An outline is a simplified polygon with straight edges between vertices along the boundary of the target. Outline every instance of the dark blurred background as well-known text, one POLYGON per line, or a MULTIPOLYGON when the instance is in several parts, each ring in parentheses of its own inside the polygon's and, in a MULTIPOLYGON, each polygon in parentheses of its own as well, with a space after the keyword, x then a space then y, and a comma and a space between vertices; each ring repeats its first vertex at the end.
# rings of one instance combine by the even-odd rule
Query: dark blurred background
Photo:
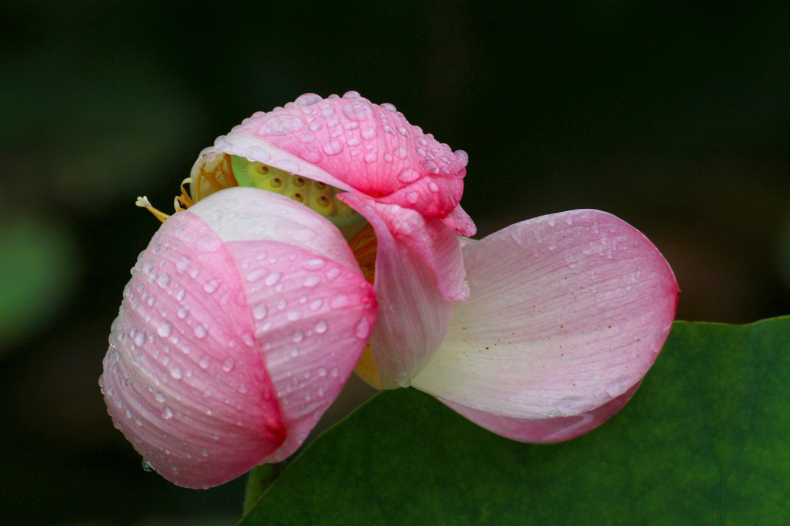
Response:
POLYGON ((470 156, 463 204, 484 235, 520 219, 575 208, 599 208, 616 214, 646 233, 672 263, 682 290, 677 318, 738 323, 789 313, 790 261, 790 2, 588 1, 514 8, 492 2, 426 1, 167 3, 45 0, 5 3, 0 8, 0 381, 0 521, 4 524, 101 525, 226 525, 239 518, 243 479, 209 491, 182 490, 141 469, 140 459, 107 417, 97 384, 108 335, 131 266, 160 223, 133 204, 141 194, 166 211, 199 151, 254 111, 269 110, 309 91, 325 96, 354 89, 375 103, 391 102, 415 124, 470 156))

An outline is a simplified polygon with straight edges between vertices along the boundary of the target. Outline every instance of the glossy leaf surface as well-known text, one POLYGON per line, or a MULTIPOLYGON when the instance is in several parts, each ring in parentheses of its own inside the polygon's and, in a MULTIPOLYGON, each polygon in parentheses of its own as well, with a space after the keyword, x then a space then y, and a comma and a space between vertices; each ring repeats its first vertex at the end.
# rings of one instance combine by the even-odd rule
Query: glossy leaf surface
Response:
POLYGON ((743 326, 677 322, 663 351, 633 399, 613 419, 595 431, 571 441, 553 445, 523 444, 504 439, 475 426, 428 396, 411 388, 382 393, 323 435, 294 460, 239 524, 380 524, 657 525, 784 524, 790 513, 790 453, 787 444, 790 416, 790 318, 785 317, 743 326))

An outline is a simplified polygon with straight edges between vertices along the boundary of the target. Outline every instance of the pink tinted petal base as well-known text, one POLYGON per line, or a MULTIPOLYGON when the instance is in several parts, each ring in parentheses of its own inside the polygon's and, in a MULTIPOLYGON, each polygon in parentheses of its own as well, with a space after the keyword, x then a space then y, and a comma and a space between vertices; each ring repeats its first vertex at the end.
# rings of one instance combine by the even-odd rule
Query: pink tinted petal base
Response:
POLYGON ((494 415, 490 413, 482 412, 439 399, 444 403, 457 412, 468 419, 486 429, 504 437, 523 442, 547 444, 566 441, 591 431, 605 422, 621 409, 630 399, 639 387, 641 382, 632 386, 629 390, 597 408, 575 416, 559 417, 543 419, 520 419, 494 415))
POLYGON ((427 367, 412 381, 414 386, 449 402, 486 413, 520 419, 541 419, 573 416, 591 412, 627 392, 639 382, 654 361, 670 329, 676 307, 678 290, 672 270, 656 248, 639 231, 612 215, 592 210, 582 210, 546 216, 515 224, 480 241, 465 243, 464 258, 471 292, 469 302, 455 304, 448 336, 427 367))
POLYGON ((232 256, 213 231, 197 217, 185 211, 170 218, 141 255, 126 290, 118 318, 114 324, 101 382, 108 408, 113 420, 149 464, 171 482, 188 487, 208 487, 222 483, 241 475, 276 450, 286 437, 271 381, 256 342, 252 337, 254 325, 232 256))

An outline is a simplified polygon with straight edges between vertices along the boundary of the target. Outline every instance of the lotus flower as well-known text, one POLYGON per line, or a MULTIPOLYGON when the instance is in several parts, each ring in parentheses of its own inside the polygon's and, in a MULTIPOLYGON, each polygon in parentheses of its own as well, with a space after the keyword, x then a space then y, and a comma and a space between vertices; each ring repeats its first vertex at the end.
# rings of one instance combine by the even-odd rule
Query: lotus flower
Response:
POLYGON ((570 439, 602 423, 630 399, 668 335, 677 300, 677 285, 667 262, 640 232, 607 213, 587 210, 563 213, 518 223, 480 241, 467 240, 475 226, 459 206, 467 158, 407 122, 391 105, 375 105, 351 91, 342 98, 308 94, 270 113, 256 113, 201 153, 171 216, 155 211, 143 197, 138 201, 165 222, 138 261, 113 328, 101 383, 112 419, 152 467, 180 486, 207 487, 225 482, 261 463, 281 461, 297 449, 353 370, 377 388, 418 387, 489 430, 518 440, 548 442, 570 439))

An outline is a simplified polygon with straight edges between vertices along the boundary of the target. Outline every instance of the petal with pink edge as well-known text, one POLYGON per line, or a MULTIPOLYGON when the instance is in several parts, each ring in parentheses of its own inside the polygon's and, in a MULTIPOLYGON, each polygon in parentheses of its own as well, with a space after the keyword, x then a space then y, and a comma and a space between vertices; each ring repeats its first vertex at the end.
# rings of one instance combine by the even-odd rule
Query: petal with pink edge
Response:
POLYGON ((413 382, 413 386, 449 402, 481 412, 518 419, 542 419, 580 415, 591 412, 629 391, 639 382, 654 361, 670 329, 677 302, 678 287, 669 265, 647 238, 622 220, 601 211, 581 210, 541 217, 513 225, 464 248, 464 257, 471 294, 468 302, 455 304, 451 326, 443 345, 413 382))
POLYGON ((218 137, 214 146, 203 150, 192 172, 198 173, 200 166, 220 152, 237 155, 346 190, 376 198, 387 198, 388 202, 412 209, 426 216, 445 217, 459 205, 468 157, 464 151, 453 151, 410 123, 391 104, 375 105, 355 92, 348 92, 341 98, 334 95, 324 99, 314 94, 301 95, 295 102, 267 113, 259 112, 246 119, 227 135, 218 137))
POLYGON ((275 462, 285 459, 299 447, 308 433, 337 395, 354 368, 368 340, 376 319, 377 303, 373 288, 364 278, 349 247, 339 231, 319 214, 284 196, 252 188, 233 188, 213 194, 192 208, 223 238, 241 275, 245 294, 254 320, 254 335, 263 352, 266 365, 274 386, 287 436, 282 446, 264 461, 275 462), (247 240, 266 235, 267 242, 251 243, 247 240))
POLYGON ((639 387, 641 382, 632 386, 629 390, 597 408, 587 412, 572 416, 547 418, 543 419, 519 419, 478 411, 439 399, 444 403, 468 419, 486 429, 502 436, 518 441, 534 443, 555 443, 569 440, 592 430, 604 423, 622 408, 630 399, 639 387))
POLYGON ((254 189, 229 189, 211 196, 166 221, 139 260, 114 326, 101 383, 112 419, 149 463, 171 482, 190 487, 209 487, 235 478, 261 462, 279 460, 297 447, 305 434, 340 389, 362 351, 376 312, 375 295, 361 274, 342 235, 316 213, 282 196, 254 189), (317 246, 317 252, 299 246, 302 242, 317 246), (330 242, 312 239, 328 235, 330 242))
POLYGON ((101 381, 109 412, 114 422, 148 463, 167 479, 176 484, 189 487, 207 487, 220 484, 241 475, 276 450, 285 439, 285 431, 271 381, 256 342, 251 337, 254 327, 241 282, 229 252, 208 226, 189 212, 183 212, 166 221, 137 262, 133 276, 126 289, 119 316, 114 323, 101 381), (203 247, 217 248, 209 255, 203 247))

